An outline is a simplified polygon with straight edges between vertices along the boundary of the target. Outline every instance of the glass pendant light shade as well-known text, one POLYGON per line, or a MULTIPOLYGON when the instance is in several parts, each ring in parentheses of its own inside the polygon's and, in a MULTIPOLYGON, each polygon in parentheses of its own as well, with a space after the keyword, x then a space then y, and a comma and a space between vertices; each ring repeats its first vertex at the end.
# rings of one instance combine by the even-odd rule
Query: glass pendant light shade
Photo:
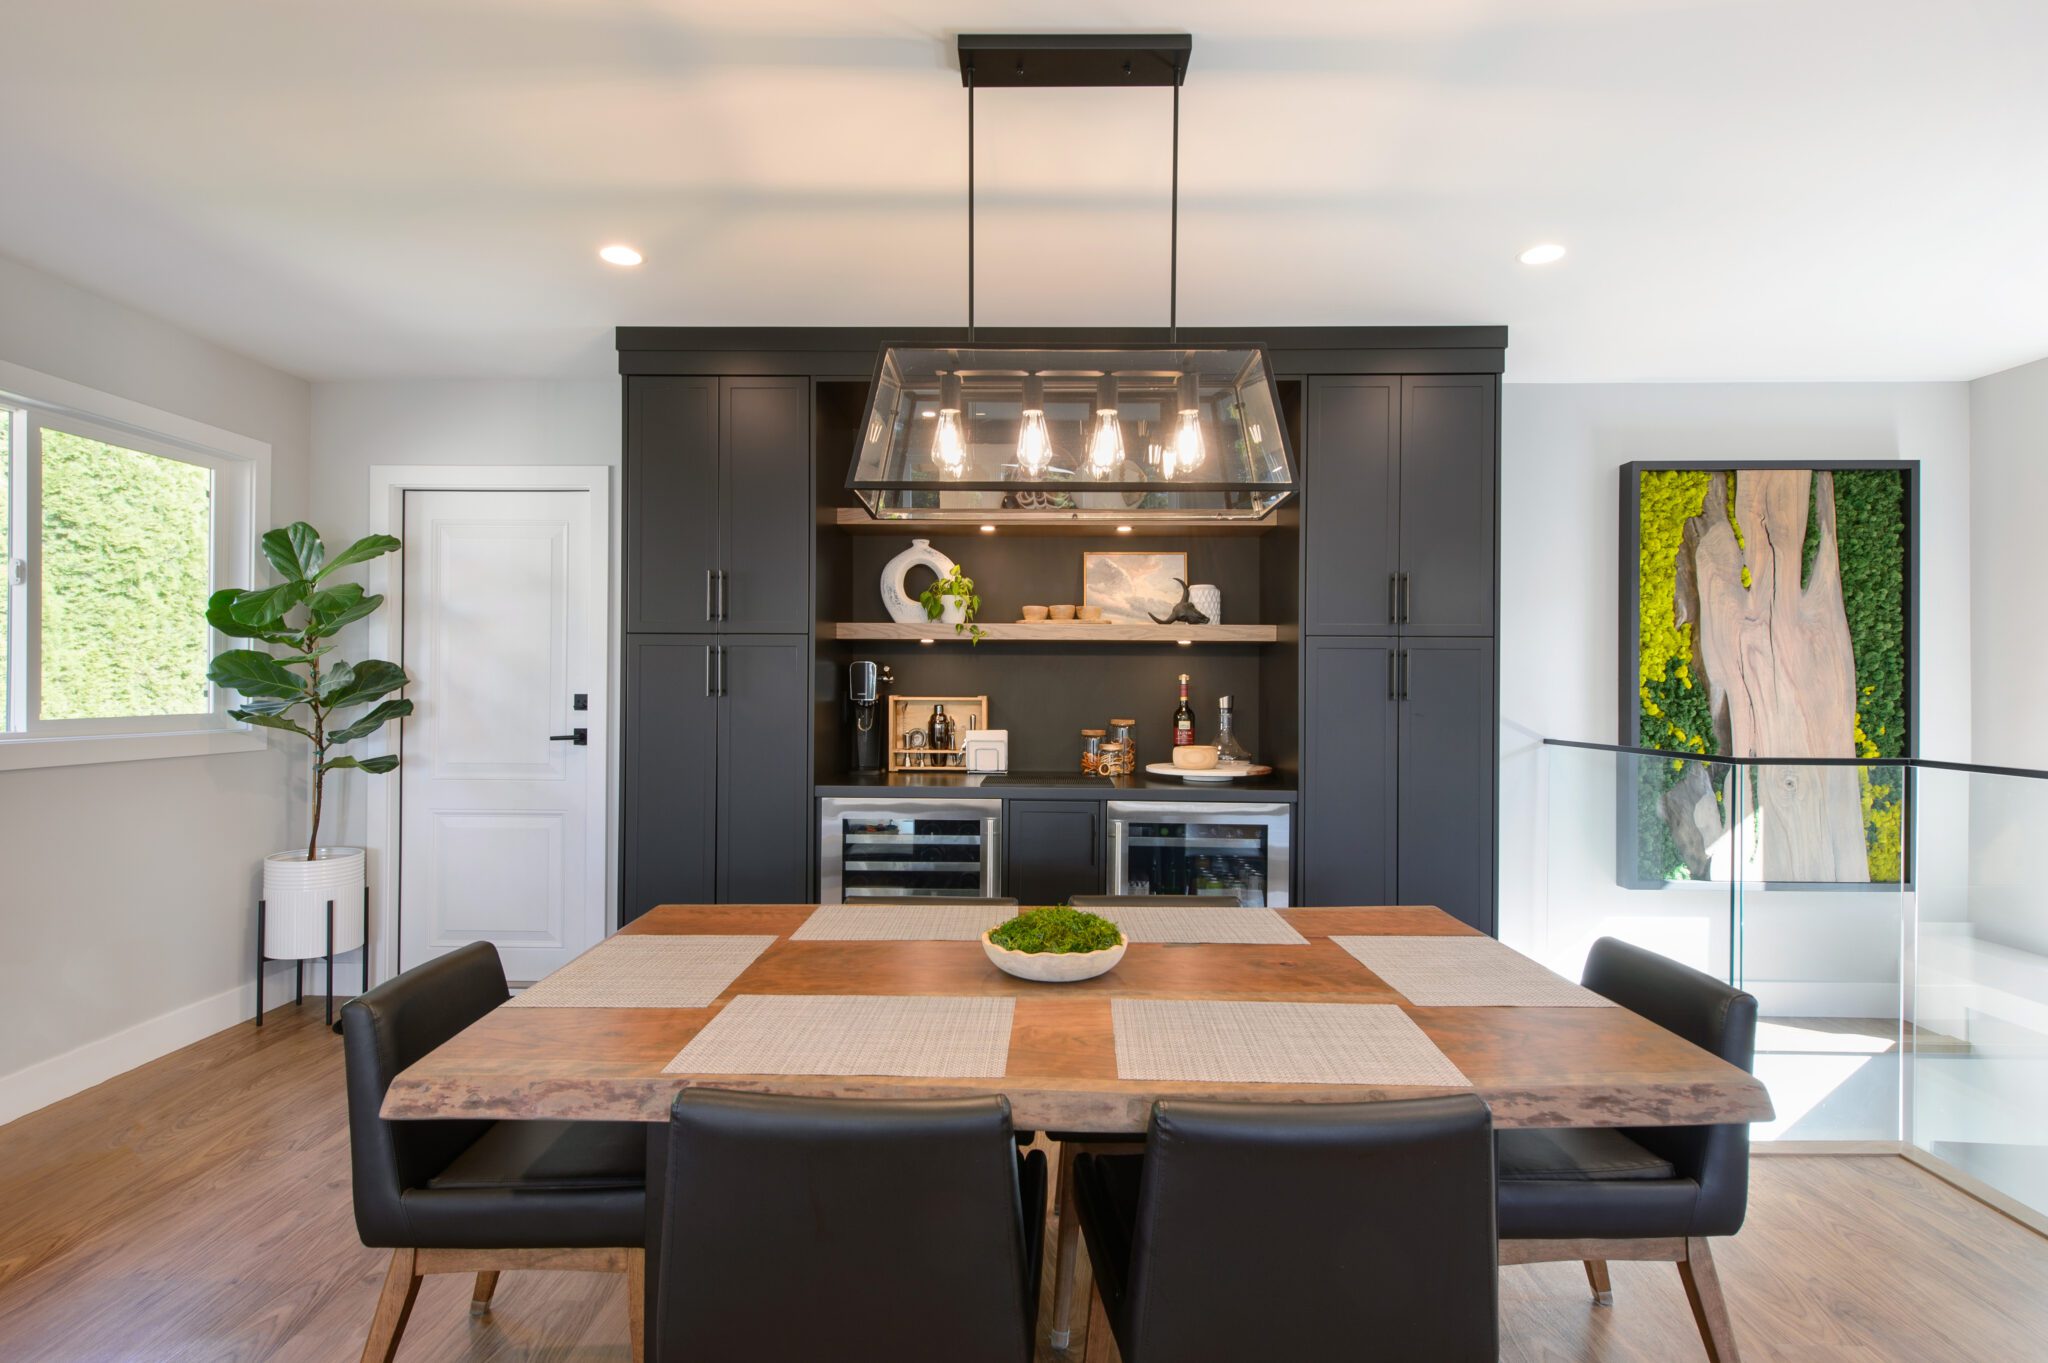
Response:
POLYGON ((1036 374, 1024 378, 1016 452, 1016 464, 1024 477, 1034 479, 1042 477, 1052 462, 1053 449, 1044 408, 1044 379, 1036 374))
POLYGON ((847 485, 877 519, 987 521, 994 519, 1259 519, 1296 491, 1284 420, 1266 353, 1258 346, 990 345, 885 348, 878 364, 847 485))

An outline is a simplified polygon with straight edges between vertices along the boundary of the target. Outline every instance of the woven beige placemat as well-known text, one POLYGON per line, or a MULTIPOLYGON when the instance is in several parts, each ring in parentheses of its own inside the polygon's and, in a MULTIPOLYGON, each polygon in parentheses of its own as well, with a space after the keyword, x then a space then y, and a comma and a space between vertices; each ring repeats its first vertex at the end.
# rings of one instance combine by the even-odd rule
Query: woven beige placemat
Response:
POLYGON ((1118 1073, 1122 1079, 1204 1082, 1289 1083, 1467 1087, 1470 1082, 1398 1006, 1197 1000, 1118 999, 1111 1000, 1118 1073))
POLYGON ((1016 908, 1005 906, 963 905, 922 905, 891 903, 862 903, 821 906, 792 936, 792 940, 883 941, 944 940, 976 940, 985 931, 1016 915, 1016 908))
POLYGON ((514 997, 507 1006, 577 1008, 697 1008, 710 1006, 776 939, 773 935, 625 935, 610 938, 514 997))
POLYGON ((1168 906, 1116 906, 1094 910, 1117 924, 1131 943, 1197 943, 1307 945, 1307 939, 1271 908, 1168 906))
POLYGON ((1415 1006, 1446 1006, 1613 1007, 1611 1001, 1553 973, 1535 961, 1487 937, 1408 936, 1339 936, 1331 939, 1415 1006))
POLYGON ((943 1078, 997 1078, 1006 1072, 1015 999, 987 997, 743 995, 731 1001, 662 1071, 668 1074, 755 1074, 874 1075, 943 1078))

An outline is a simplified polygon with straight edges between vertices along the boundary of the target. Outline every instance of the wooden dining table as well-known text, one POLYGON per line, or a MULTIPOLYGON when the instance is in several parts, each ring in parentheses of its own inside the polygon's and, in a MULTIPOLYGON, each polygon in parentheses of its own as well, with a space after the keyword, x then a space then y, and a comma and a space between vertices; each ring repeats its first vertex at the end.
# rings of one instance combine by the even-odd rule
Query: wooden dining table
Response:
MULTIPOLYGON (((1396 1099, 1458 1090, 1398 1086, 1175 1082, 1119 1078, 1111 1005, 1116 998, 1398 1005, 1465 1076, 1501 1127, 1704 1125, 1765 1120, 1773 1113, 1766 1090, 1753 1076, 1620 1007, 1415 1006, 1331 938, 1350 936, 1479 935, 1441 910, 1418 906, 1280 909, 1276 912, 1307 940, 1305 945, 1131 944, 1115 970, 1092 980, 1048 985, 1015 978, 994 967, 978 941, 791 940, 815 905, 664 905, 631 922, 621 933, 759 935, 775 939, 712 1004, 702 1008, 534 1007, 497 1009, 401 1073, 387 1091, 381 1113, 390 1119, 578 1119, 665 1124, 676 1093, 692 1084, 792 1095, 893 1098, 999 1093, 1007 1096, 1017 1128, 1104 1139, 1142 1135, 1156 1100, 1178 1098, 1319 1103, 1396 1099), (733 999, 750 995, 923 995, 1008 997, 1015 1000, 1006 1071, 982 1078, 663 1073, 682 1048, 733 999)), ((1078 1259, 1071 1209, 1063 1200, 1056 1281, 1056 1331, 1067 1327, 1078 1259)), ((648 1283, 657 1284, 664 1127, 650 1125, 648 1283)))

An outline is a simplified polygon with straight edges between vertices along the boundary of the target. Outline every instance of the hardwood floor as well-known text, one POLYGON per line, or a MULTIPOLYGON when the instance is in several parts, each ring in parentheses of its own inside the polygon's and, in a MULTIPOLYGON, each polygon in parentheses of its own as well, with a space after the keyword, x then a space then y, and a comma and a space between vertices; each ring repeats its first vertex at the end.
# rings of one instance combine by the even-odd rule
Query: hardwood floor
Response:
MULTIPOLYGON (((261 1032, 243 1025, 0 1129, 0 1359, 37 1360, 276 1360, 351 1363, 360 1351, 390 1255, 358 1244, 350 1208, 339 1039, 320 1027, 318 1001, 276 1011, 261 1032)), ((2048 1350, 2048 1242, 1898 1158, 1774 1157, 1757 1159, 1749 1227, 1713 1248, 1746 1360, 1854 1363, 2038 1358, 2048 1350)), ((1595 1307, 1578 1263, 1506 1268, 1502 1274, 1503 1359, 1516 1363, 1670 1363, 1703 1357, 1678 1275, 1669 1264, 1613 1263, 1614 1307, 1595 1307)), ((474 1320, 467 1309, 474 1279, 452 1274, 425 1281, 398 1357, 405 1360, 548 1360, 553 1363, 626 1363, 626 1308, 614 1279, 583 1274, 507 1273, 489 1317, 474 1320)), ((1043 1352, 1044 1363, 1070 1363, 1074 1355, 1043 1352)))

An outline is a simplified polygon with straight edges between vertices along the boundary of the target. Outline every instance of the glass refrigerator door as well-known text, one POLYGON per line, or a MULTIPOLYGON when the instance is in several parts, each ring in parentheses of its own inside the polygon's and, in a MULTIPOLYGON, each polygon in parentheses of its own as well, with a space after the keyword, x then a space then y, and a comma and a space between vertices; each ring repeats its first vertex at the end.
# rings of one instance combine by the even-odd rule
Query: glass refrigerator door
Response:
POLYGON ((1125 830, 1125 881, 1119 892, 1136 895, 1236 895, 1240 904, 1255 907, 1267 905, 1272 827, 1264 821, 1196 820, 1149 821, 1132 818, 1125 830))
POLYGON ((843 900, 972 897, 984 894, 985 845, 982 819, 863 813, 839 816, 843 848, 843 900))

